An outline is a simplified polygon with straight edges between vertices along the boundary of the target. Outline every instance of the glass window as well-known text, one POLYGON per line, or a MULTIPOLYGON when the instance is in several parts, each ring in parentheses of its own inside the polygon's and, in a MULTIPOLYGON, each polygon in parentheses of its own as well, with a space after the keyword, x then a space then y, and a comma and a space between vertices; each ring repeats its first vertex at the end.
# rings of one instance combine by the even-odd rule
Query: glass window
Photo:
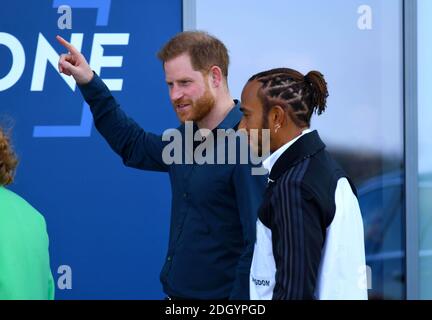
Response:
POLYGON ((432 1, 428 0, 419 0, 418 3, 418 102, 419 148, 419 220, 420 227, 419 234, 420 258, 419 262, 420 272, 420 299, 432 299, 432 137, 431 131, 432 115, 432 108, 431 104, 432 98, 432 82, 431 78, 432 70, 432 40, 431 36, 432 28, 432 1))
POLYGON ((294 68, 304 73, 316 69, 325 75, 329 88, 328 110, 322 116, 313 118, 312 127, 318 130, 329 149, 356 183, 365 226, 367 261, 372 271, 372 287, 369 291, 370 298, 385 299, 403 299, 405 295, 404 207, 403 116, 403 44, 402 1, 389 1, 371 0, 365 3, 357 0, 336 0, 328 1, 306 0, 272 0, 271 4, 258 0, 201 0, 196 2, 197 29, 206 30, 220 38, 227 46, 231 54, 230 87, 234 96, 239 97, 243 86, 250 76, 259 71, 282 66, 294 68))

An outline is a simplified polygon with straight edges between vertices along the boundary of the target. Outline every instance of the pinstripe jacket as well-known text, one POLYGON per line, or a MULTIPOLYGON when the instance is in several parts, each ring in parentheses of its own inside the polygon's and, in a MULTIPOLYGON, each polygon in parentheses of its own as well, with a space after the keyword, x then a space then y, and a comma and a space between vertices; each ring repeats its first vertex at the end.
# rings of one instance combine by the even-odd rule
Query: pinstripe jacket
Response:
POLYGON ((259 211, 259 218, 257 224, 257 235, 250 275, 250 295, 252 299, 367 299, 367 292, 361 281, 360 268, 365 267, 365 256, 362 219, 356 195, 356 189, 345 173, 330 156, 316 131, 307 130, 299 137, 282 147, 263 163, 270 169, 269 182, 264 199, 259 211))

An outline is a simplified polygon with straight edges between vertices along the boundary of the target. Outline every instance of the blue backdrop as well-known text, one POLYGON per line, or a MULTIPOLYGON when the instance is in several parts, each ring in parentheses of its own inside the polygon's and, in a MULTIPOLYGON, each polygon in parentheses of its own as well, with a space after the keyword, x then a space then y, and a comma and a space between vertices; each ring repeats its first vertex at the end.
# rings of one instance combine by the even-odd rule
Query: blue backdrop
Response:
POLYGON ((36 1, 3 1, 0 13, 0 83, 14 67, 19 79, 8 84, 2 83, 0 94, 0 124, 13 128, 13 142, 20 159, 16 180, 11 188, 25 198, 46 217, 50 239, 51 265, 56 285, 63 272, 60 266, 69 266, 72 272, 72 289, 56 289, 56 299, 124 299, 158 299, 163 297, 159 277, 159 272, 166 253, 170 213, 170 189, 168 176, 162 173, 147 172, 126 168, 93 127, 78 89, 72 90, 48 61, 45 69, 35 62, 38 50, 44 62, 44 54, 65 52, 55 39, 55 35, 59 34, 69 41, 73 33, 78 38, 82 36, 82 53, 89 59, 96 46, 93 42, 95 33, 112 34, 129 34, 127 44, 104 46, 104 56, 122 56, 121 67, 102 67, 100 74, 103 79, 123 79, 122 89, 113 92, 124 110, 147 130, 160 133, 165 129, 176 126, 177 122, 169 101, 162 68, 155 54, 169 38, 181 30, 182 5, 180 0, 139 1, 109 0, 40 0, 36 1), (72 30, 59 30, 57 22, 61 14, 57 13, 57 6, 63 4, 72 6, 72 30), (19 58, 20 46, 24 49, 25 65, 22 74, 12 60, 19 58))

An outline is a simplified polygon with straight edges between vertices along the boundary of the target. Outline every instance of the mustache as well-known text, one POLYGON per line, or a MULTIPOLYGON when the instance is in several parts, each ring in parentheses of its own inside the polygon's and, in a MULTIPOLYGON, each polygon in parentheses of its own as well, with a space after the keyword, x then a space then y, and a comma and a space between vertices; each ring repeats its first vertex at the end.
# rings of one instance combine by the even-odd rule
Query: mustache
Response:
POLYGON ((194 103, 190 100, 186 100, 178 99, 180 100, 176 100, 172 102, 174 106, 182 105, 187 104, 193 105, 192 104, 194 103))

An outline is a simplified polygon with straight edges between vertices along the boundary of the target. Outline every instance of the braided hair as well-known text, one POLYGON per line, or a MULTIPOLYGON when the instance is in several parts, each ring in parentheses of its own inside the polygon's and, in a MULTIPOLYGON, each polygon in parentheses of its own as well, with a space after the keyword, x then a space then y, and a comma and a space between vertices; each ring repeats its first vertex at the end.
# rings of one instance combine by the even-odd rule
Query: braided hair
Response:
POLYGON ((322 114, 326 108, 326 100, 328 96, 327 85, 323 75, 317 71, 312 71, 304 76, 299 72, 295 70, 287 68, 278 68, 258 73, 251 77, 248 82, 256 80, 263 84, 259 90, 258 95, 263 105, 264 113, 264 117, 267 118, 268 113, 273 106, 279 105, 286 110, 295 124, 300 127, 310 126, 310 120, 313 113, 322 114))

